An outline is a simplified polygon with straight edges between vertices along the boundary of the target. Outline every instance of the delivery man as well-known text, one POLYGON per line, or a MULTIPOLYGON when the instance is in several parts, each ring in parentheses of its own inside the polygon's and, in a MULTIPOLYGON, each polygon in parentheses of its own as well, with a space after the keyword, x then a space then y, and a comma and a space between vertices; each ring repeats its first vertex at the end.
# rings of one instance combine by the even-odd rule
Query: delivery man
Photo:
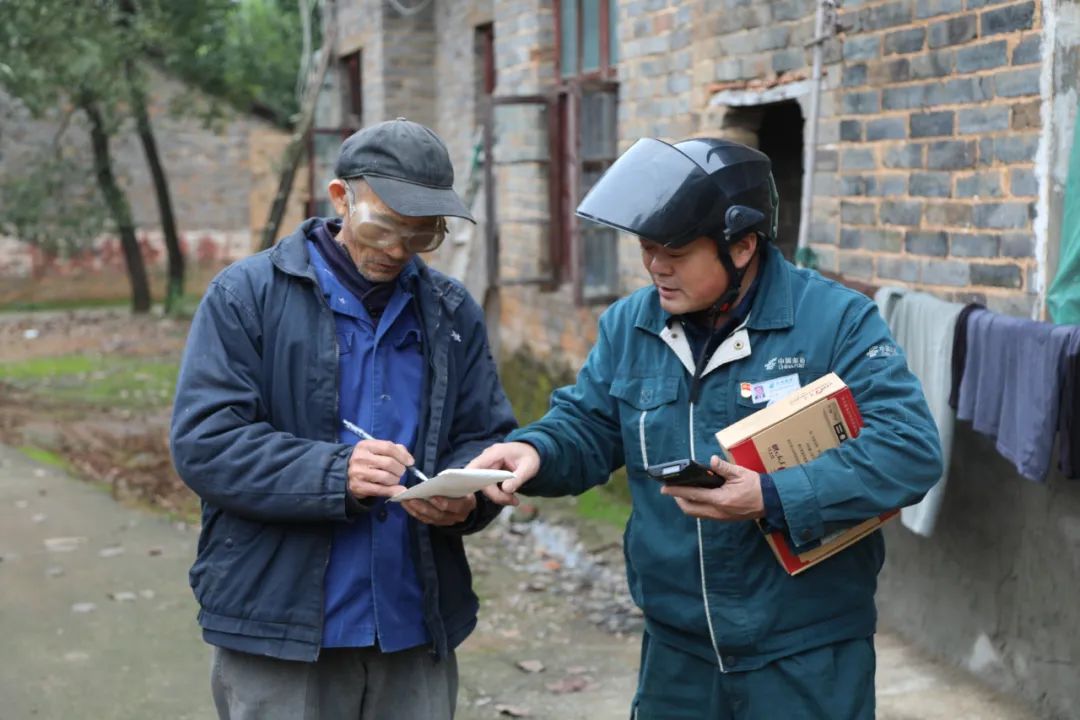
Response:
POLYGON ((637 719, 853 720, 874 718, 875 580, 885 557, 880 531, 796 576, 789 576, 773 556, 756 521, 786 531, 797 549, 811 548, 832 531, 919 500, 941 474, 939 439, 921 390, 873 303, 861 294, 787 262, 775 246, 777 201, 769 157, 751 148, 721 139, 694 139, 672 145, 646 137, 627 150, 590 191, 577 210, 578 216, 636 235, 651 284, 614 303, 600 318, 598 337, 574 385, 556 390, 547 415, 484 451, 471 466, 513 470, 516 478, 484 490, 496 503, 515 504, 515 492, 545 496, 579 494, 608 480, 611 471, 626 465, 634 507, 623 537, 630 593, 646 617, 634 714, 637 719), (829 372, 835 372, 850 386, 866 425, 859 436, 805 464, 764 475, 721 461, 714 433, 829 372), (705 459, 725 483, 715 489, 664 486, 646 474, 648 466, 680 459, 705 459))

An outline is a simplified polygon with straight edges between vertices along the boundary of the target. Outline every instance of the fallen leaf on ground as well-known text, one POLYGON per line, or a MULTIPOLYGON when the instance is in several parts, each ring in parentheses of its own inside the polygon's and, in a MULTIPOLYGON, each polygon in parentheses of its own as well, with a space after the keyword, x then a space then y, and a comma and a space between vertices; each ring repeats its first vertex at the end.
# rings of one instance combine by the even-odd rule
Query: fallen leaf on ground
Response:
POLYGON ((44 539, 44 544, 48 552, 68 552, 76 550, 80 545, 84 544, 89 540, 85 537, 56 537, 44 539))
POLYGON ((554 682, 546 683, 545 687, 554 694, 565 694, 582 691, 590 686, 590 682, 589 678, 579 675, 571 675, 554 682))
POLYGON ((529 717, 531 713, 528 709, 521 707, 502 704, 497 704, 494 709, 500 713, 500 714, 512 717, 529 717))
POLYGON ((535 673, 543 671, 545 666, 540 660, 531 659, 533 660, 526 660, 520 661, 516 664, 518 668, 528 673, 535 673))

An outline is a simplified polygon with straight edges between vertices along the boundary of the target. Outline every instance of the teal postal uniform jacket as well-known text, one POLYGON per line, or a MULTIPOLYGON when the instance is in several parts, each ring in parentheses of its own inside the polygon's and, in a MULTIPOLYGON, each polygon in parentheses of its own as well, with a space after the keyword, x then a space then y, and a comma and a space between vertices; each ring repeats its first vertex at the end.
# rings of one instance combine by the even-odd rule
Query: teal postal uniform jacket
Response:
POLYGON ((808 270, 795 268, 769 244, 757 296, 746 322, 717 348, 706 368, 698 403, 688 403, 694 362, 680 323, 661 309, 656 288, 646 287, 615 303, 601 316, 598 338, 574 384, 554 392, 549 413, 507 438, 534 444, 543 459, 540 473, 522 489, 525 494, 546 496, 578 494, 607 481, 610 473, 625 464, 634 506, 623 537, 630 592, 645 614, 647 630, 654 638, 716 663, 723 672, 755 670, 778 658, 843 640, 868 637, 874 633, 876 578, 885 557, 880 531, 796 577, 789 576, 778 564, 754 522, 699 521, 684 514, 644 471, 648 465, 690 456, 704 462, 720 451, 715 432, 765 406, 740 394, 740 383, 773 382, 787 388, 795 375, 802 386, 832 371, 850 386, 866 424, 860 435, 806 464, 772 473, 793 542, 811 546, 831 531, 918 501, 941 475, 941 455, 937 432, 918 382, 871 299, 808 270))

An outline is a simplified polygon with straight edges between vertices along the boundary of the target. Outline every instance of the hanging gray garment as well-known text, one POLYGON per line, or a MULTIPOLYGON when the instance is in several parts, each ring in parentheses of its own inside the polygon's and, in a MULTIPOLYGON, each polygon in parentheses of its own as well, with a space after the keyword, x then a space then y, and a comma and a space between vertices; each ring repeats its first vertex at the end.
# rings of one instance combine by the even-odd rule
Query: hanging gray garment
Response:
POLYGON ((1061 386, 1067 364, 1067 349, 1080 329, 1078 325, 1060 325, 1001 315, 990 311, 975 311, 968 319, 967 355, 959 395, 957 418, 971 421, 975 430, 996 439, 995 446, 1001 455, 1012 462, 1021 475, 1033 481, 1044 481, 1050 466, 1052 449, 1057 431, 1061 386))
POLYGON ((897 342, 905 351, 909 368, 922 384, 927 403, 939 432, 944 470, 940 479, 918 504, 901 509, 901 521, 905 527, 922 536, 928 536, 932 534, 941 506, 948 473, 954 427, 955 413, 948 403, 951 386, 951 358, 956 320, 963 305, 944 301, 925 293, 909 291, 899 287, 883 287, 875 295, 875 302, 897 342))

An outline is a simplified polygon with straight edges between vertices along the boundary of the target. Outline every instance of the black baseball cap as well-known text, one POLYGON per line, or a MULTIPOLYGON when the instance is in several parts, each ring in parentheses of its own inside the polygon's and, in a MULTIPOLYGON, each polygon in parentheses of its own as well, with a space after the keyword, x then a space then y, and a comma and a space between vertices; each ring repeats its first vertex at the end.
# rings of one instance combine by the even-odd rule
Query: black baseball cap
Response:
POLYGON ((446 146, 431 129, 401 117, 365 128, 348 137, 342 145, 335 166, 335 176, 344 179, 362 177, 388 207, 401 215, 410 217, 453 216, 476 222, 462 200, 453 189, 454 172, 446 146))

